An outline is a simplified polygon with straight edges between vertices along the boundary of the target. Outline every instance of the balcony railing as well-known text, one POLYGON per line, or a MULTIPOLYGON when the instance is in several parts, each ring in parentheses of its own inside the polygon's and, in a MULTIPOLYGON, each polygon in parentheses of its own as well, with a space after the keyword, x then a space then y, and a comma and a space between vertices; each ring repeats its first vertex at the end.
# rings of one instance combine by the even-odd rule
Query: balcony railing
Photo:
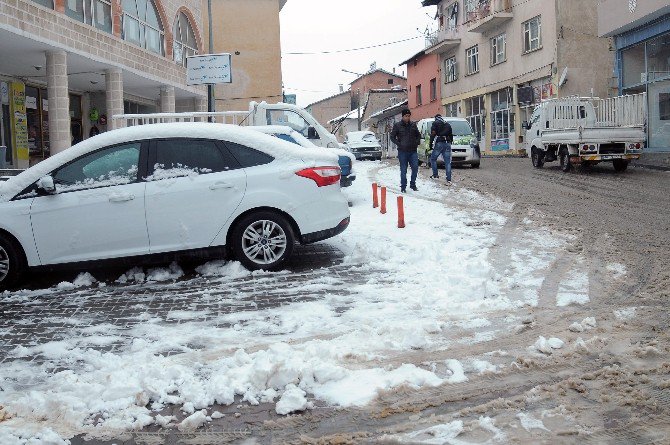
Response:
POLYGON ((489 15, 501 12, 512 12, 512 0, 466 0, 466 21, 476 21, 488 17, 489 15))

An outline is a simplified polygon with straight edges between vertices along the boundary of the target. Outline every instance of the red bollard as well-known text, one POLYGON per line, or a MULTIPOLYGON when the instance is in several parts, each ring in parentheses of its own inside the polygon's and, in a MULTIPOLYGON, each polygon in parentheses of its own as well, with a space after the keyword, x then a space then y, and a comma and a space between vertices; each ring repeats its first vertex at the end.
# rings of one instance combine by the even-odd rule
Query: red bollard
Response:
POLYGON ((397 199, 398 213, 398 228, 405 228, 405 224, 404 209, 403 197, 398 195, 397 199))
POLYGON ((377 208, 379 206, 378 199, 378 192, 377 194, 378 187, 377 183, 373 183, 372 185, 373 193, 373 208, 377 208))
POLYGON ((381 214, 386 214, 387 212, 386 202, 387 192, 387 188, 385 187, 381 187, 381 214))

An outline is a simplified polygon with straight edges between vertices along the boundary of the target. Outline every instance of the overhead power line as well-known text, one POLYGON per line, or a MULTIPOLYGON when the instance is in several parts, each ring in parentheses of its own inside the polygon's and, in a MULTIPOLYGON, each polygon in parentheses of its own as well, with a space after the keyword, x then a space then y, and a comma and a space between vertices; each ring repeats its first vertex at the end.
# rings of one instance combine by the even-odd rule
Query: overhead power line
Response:
POLYGON ((335 54, 359 51, 387 46, 425 38, 425 35, 420 35, 395 41, 378 44, 362 47, 346 49, 338 50, 323 51, 311 52, 284 52, 283 55, 314 55, 335 54))

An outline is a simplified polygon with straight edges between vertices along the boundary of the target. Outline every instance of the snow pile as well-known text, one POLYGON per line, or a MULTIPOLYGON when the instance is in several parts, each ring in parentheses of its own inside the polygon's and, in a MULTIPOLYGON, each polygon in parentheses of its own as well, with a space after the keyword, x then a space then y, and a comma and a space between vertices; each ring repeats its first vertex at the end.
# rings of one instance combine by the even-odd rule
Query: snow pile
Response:
POLYGON ((281 415, 285 415, 297 411, 303 411, 308 408, 309 404, 306 398, 306 392, 292 384, 286 386, 285 391, 276 405, 276 412, 281 415))
POLYGON ((401 443, 411 443, 434 444, 457 444, 456 438, 464 431, 463 421, 459 420, 455 420, 447 424, 438 425, 413 432, 400 435, 396 435, 388 438, 396 440, 401 443))
POLYGON ((583 319, 581 323, 575 322, 569 326, 570 331, 579 333, 588 330, 595 328, 597 325, 596 321, 594 317, 588 317, 583 319))
POLYGON ((536 418, 531 415, 526 413, 521 412, 517 414, 517 417, 520 421, 521 425, 526 431, 530 432, 534 429, 538 429, 542 430, 549 431, 543 424, 542 420, 536 418))
POLYGON ((236 261, 224 261, 220 260, 218 261, 212 261, 196 268, 196 272, 200 275, 206 277, 225 277, 231 279, 243 278, 251 275, 251 272, 242 266, 242 264, 236 261))
POLYGON ((541 335, 533 346, 534 349, 545 354, 549 355, 553 354, 554 350, 560 349, 564 346, 564 342, 556 337, 547 339, 541 335))
POLYGON ((203 409, 195 412, 186 418, 179 424, 178 429, 181 431, 193 431, 203 425, 207 422, 206 410, 203 409))
POLYGON ((617 320, 622 321, 626 321, 631 319, 635 317, 636 309, 636 307, 627 307, 629 308, 625 308, 614 310, 613 312, 617 320))
POLYGON ((115 282, 119 284, 135 283, 140 284, 146 282, 158 282, 175 281, 184 276, 184 272, 177 263, 173 262, 168 268, 151 268, 145 273, 143 269, 138 267, 131 269, 119 277, 115 282))
POLYGON ((59 290, 72 290, 78 288, 85 287, 89 287, 98 281, 89 273, 87 272, 85 273, 80 273, 73 282, 69 282, 65 281, 58 284, 56 287, 59 290))

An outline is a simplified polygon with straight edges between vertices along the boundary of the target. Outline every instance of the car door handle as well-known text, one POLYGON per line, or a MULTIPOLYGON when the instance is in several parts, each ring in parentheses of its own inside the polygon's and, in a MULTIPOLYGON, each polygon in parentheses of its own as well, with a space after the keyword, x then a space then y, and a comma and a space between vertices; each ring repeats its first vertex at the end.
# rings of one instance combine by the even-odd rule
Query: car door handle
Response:
POLYGON ((217 182, 209 186, 210 190, 225 189, 230 189, 234 188, 234 185, 229 183, 223 182, 217 182))
POLYGON ((135 196, 131 194, 114 194, 109 197, 109 201, 112 202, 125 202, 130 201, 135 199, 135 196))

